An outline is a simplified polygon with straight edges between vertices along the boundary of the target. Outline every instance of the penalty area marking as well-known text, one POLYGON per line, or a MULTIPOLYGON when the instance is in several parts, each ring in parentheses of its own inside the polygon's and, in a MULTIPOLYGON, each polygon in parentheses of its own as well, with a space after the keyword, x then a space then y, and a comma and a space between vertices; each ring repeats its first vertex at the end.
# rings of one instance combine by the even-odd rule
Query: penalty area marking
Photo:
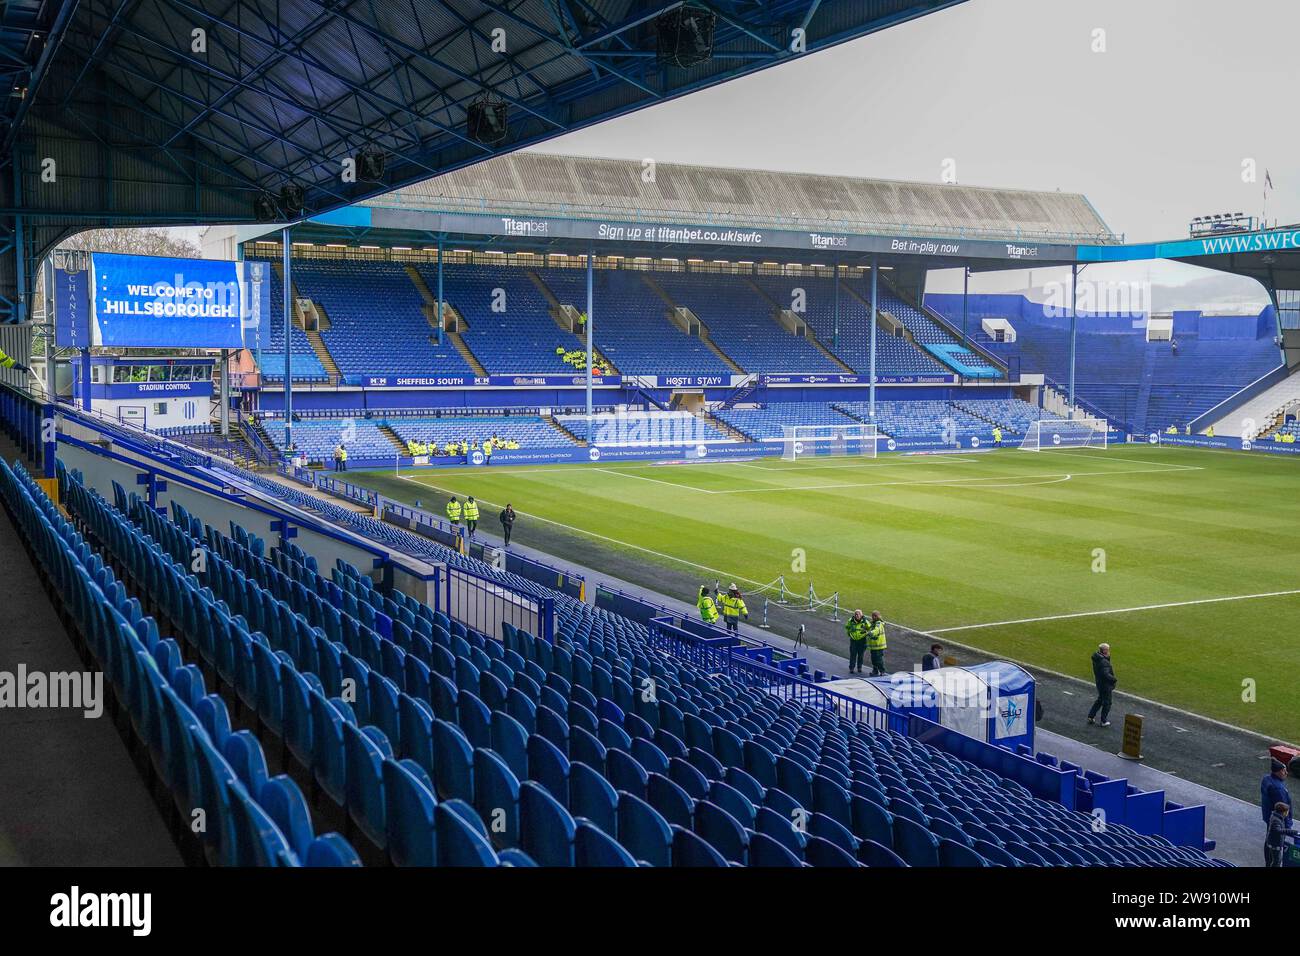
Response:
POLYGON ((787 493, 809 491, 897 486, 941 485, 951 486, 979 482, 1005 482, 1032 481, 1036 479, 1066 479, 1086 477, 1115 477, 1138 474, 1167 473, 1174 470, 1205 470, 1197 466, 1179 466, 1175 469, 1167 467, 1118 471, 1085 472, 1048 474, 994 475, 978 477, 948 478, 875 482, 846 482, 817 485, 783 486, 714 490, 706 493, 719 494, 787 493))

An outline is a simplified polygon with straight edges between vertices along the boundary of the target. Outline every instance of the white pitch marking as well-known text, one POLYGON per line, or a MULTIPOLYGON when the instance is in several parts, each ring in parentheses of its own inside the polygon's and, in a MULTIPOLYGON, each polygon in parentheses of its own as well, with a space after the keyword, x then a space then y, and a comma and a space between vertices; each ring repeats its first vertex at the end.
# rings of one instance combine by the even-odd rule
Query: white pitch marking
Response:
MULTIPOLYGON (((1277 737, 1200 714, 1166 703, 1127 692, 1119 692, 1123 696, 1140 703, 1145 704, 1271 743, 1277 743, 1277 737)), ((956 647, 983 655, 994 660, 1003 660, 1020 665, 1026 669, 1049 675, 1076 684, 1092 688, 1092 680, 1079 677, 992 651, 978 646, 953 640, 949 642, 956 647)), ((924 637, 933 637, 937 632, 917 629, 897 622, 887 622, 924 637)), ((1254 805, 1238 798, 1229 797, 1247 805, 1254 805)))
MULTIPOLYGON (((1203 470, 1203 467, 1139 459, 1133 459, 1109 454, 1105 452, 1106 460, 1111 460, 1148 465, 1159 465, 1166 470, 1203 470)), ((1091 450, 1078 448, 1074 449, 1060 449, 1051 448, 1042 450, 1043 453, 1062 455, 1083 452, 1085 457, 1095 457, 1085 454, 1091 450)), ((1103 453, 1102 449, 1092 449, 1096 453, 1103 453)), ((1073 456, 1080 457, 1077 453, 1073 456)))
MULTIPOLYGON (((714 494, 738 494, 779 492, 783 493, 850 488, 926 485, 951 485, 961 483, 989 481, 1007 481, 1054 478, 1066 478, 1118 476, 1153 473, 1168 473, 1169 468, 1153 469, 1134 469, 1123 471, 1082 472, 1070 473, 1010 475, 995 475, 978 477, 876 482, 847 482, 818 485, 788 486, 764 488, 725 489, 713 491, 714 494)), ((1204 470, 1198 467, 1189 466, 1196 470, 1204 470)))
POLYGON ((1300 589, 1292 589, 1243 595, 1227 596, 1113 609, 1078 612, 1032 618, 975 624, 935 629, 926 633, 947 633, 1032 623, 1128 613, 1188 606, 1290 596, 1300 594, 1300 589))
POLYGON ((634 474, 623 471, 617 471, 605 468, 593 468, 591 470, 622 477, 631 478, 663 485, 680 490, 686 490, 709 494, 715 494, 719 492, 685 484, 676 483, 634 474))
MULTIPOLYGON (((682 559, 678 557, 627 542, 520 510, 518 514, 574 532, 578 534, 659 557, 678 564, 710 572, 733 581, 741 581, 762 588, 764 583, 729 572, 682 559)), ((434 487, 444 491, 449 490, 400 475, 398 477, 426 488, 434 487)), ((501 503, 478 497, 479 502, 501 508, 501 503)))
POLYGON ((799 472, 817 470, 839 470, 855 468, 912 466, 932 464, 967 463, 978 463, 982 459, 947 456, 917 456, 905 457, 900 455, 894 460, 881 461, 873 460, 834 464, 804 464, 796 462, 791 468, 778 465, 761 465, 749 463, 715 462, 719 464, 735 464, 760 470, 779 473, 793 471, 799 472))
POLYGON ((1030 487, 1064 482, 1071 479, 1073 475, 1067 474, 1061 477, 1051 478, 1044 480, 1034 480, 1024 481, 1006 484, 984 485, 979 485, 974 487, 981 488, 1015 488, 1030 487))

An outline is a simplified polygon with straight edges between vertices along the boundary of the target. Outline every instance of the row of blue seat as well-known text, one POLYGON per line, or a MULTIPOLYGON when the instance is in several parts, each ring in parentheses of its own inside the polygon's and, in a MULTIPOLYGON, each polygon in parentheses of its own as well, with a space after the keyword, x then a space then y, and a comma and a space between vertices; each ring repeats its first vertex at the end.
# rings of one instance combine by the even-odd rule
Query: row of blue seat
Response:
MULTIPOLYGON (((116 704, 133 735, 147 748, 150 768, 172 798, 172 825, 197 833, 214 861, 232 865, 352 865, 357 854, 339 834, 314 835, 309 823, 304 827, 305 802, 301 792, 288 777, 241 780, 199 724, 189 704, 195 674, 177 666, 173 645, 160 639, 154 619, 144 615, 139 601, 128 597, 122 582, 22 469, 0 463, 0 493, 46 576, 61 595, 69 623, 81 637, 86 654, 106 671, 116 704), (292 843, 282 833, 293 833, 292 843)), ((230 754, 240 748, 242 741, 231 745, 230 754)))

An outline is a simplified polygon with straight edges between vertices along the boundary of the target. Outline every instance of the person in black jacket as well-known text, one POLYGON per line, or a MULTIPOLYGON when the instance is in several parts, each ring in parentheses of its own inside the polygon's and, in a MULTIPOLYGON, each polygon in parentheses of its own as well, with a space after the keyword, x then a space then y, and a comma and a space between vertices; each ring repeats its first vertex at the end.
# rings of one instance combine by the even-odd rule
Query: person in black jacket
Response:
POLYGON ((1112 694, 1117 681, 1110 656, 1110 645, 1102 642, 1091 657, 1095 683, 1098 695, 1089 712, 1088 724, 1098 723, 1103 727, 1111 726, 1108 717, 1112 704, 1112 694), (1100 721, 1095 720, 1099 715, 1100 721))
POLYGON ((1279 802, 1274 806, 1268 821, 1265 849, 1265 867, 1273 868, 1282 867, 1286 843, 1284 837, 1297 835, 1297 831, 1291 827, 1288 818, 1291 809, 1286 802, 1279 802))
POLYGON ((516 518, 516 514, 509 502, 500 513, 499 518, 503 529, 504 545, 508 547, 511 539, 513 525, 516 518))
POLYGON ((939 669, 943 667, 942 653, 943 649, 941 644, 936 643, 931 645, 929 653, 923 656, 922 663, 922 670, 926 671, 934 669, 939 669))

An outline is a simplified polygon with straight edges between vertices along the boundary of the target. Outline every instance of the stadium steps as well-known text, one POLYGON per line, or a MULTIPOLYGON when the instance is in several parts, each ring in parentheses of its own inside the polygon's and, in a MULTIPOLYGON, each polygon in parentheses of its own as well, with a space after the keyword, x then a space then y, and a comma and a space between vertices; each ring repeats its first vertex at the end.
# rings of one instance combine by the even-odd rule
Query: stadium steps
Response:
POLYGON ((581 446, 588 444, 550 414, 544 414, 540 416, 543 421, 561 434, 574 444, 581 446))
POLYGON ((1228 411, 1218 414, 1210 423, 1215 431, 1216 436, 1241 436, 1243 423, 1247 419, 1253 420, 1259 428, 1278 418, 1282 411, 1300 400, 1300 375, 1293 372, 1264 391, 1234 405, 1225 405, 1228 411))
MULTIPOLYGON (((413 264, 407 263, 402 266, 424 301, 423 313, 430 327, 436 335, 439 329, 438 312, 438 301, 429 288, 423 277, 413 264)), ((444 328, 443 334, 452 344, 476 376, 488 376, 488 371, 474 354, 459 332, 444 328)), ((445 297, 442 303, 443 320, 451 317, 457 329, 464 329, 469 326, 463 316, 445 297)))
POLYGON ((401 454, 407 454, 407 449, 406 445, 391 427, 385 423, 377 426, 378 431, 391 442, 395 449, 401 454))
MULTIPOLYGON (((1169 347, 1164 343, 1147 342, 1143 351, 1142 366, 1139 379, 1139 386, 1133 416, 1134 429, 1139 433, 1148 431, 1148 412, 1154 381, 1154 375, 1158 352, 1169 347)), ((1163 431, 1170 423, 1168 422, 1157 422, 1158 430, 1163 431)))
MULTIPOLYGON (((878 335, 886 335, 897 338, 901 338, 924 356, 934 362, 939 364, 939 359, 935 357, 925 350, 906 326, 894 319, 901 331, 901 336, 896 336, 886 327, 881 324, 877 319, 878 335)), ((853 297, 865 306, 869 315, 871 308, 871 299, 869 295, 860 292, 847 282, 841 280, 840 288, 843 293, 853 297)), ((891 315, 887 310, 878 306, 879 315, 891 315)), ((868 370, 864 367, 857 371, 865 374, 868 370)))
MULTIPOLYGON (((804 324, 806 341, 844 372, 852 375, 856 371, 834 353, 818 339, 811 325, 802 315, 798 317, 804 324)), ((773 306, 772 320, 787 334, 791 334, 789 329, 777 319, 777 314, 786 311, 791 311, 777 301, 770 293, 751 278, 746 277, 744 282, 773 306)))
MULTIPOLYGON (((556 304, 549 309, 548 313, 561 331, 572 334, 577 342, 580 349, 585 350, 586 346, 586 339, 585 330, 581 332, 576 329, 577 324, 574 317, 580 311, 570 305, 560 304, 556 304)), ((594 341, 594 328, 592 349, 598 364, 610 370, 610 374, 621 374, 616 366, 594 341)), ((545 288, 539 276, 536 280, 540 288, 545 288)))
POLYGON ((319 331, 312 331, 304 330, 305 335, 313 350, 332 383, 338 383, 342 378, 341 372, 323 340, 319 331))
MULTIPOLYGON (((250 419, 249 422, 239 425, 241 432, 246 429, 255 433, 266 448, 274 450, 276 446, 260 420, 254 420, 250 419)), ((254 444, 244 435, 245 440, 251 446, 254 444)))
MULTIPOLYGON (((431 325, 436 328, 437 322, 437 300, 424 279, 414 265, 407 263, 402 267, 419 292, 426 306, 426 316, 429 320, 431 325)), ((446 303, 444 299, 444 308, 446 303)))
POLYGON ((978 342, 972 335, 963 335, 962 331, 939 312, 920 301, 914 296, 904 291, 883 272, 880 276, 880 282, 901 300, 931 320, 947 333, 966 350, 983 358, 995 367, 1005 379, 1009 370, 1006 361, 996 353, 978 342))
POLYGON ((473 353, 459 332, 446 331, 444 334, 457 350, 467 364, 477 376, 485 376, 489 373, 473 353))
POLYGON ((1010 433, 1018 434, 1018 431, 1010 425, 988 416, 979 411, 969 407, 958 401, 950 401, 948 404, 967 415, 992 425, 994 425, 1010 433))
MULTIPOLYGON (((700 329, 699 340, 704 344, 735 374, 744 374, 745 370, 727 354, 711 336, 704 322, 692 314, 700 329)), ((648 273, 642 273, 641 277, 645 283, 665 304, 671 312, 684 307, 678 305, 662 286, 648 273)))
POLYGON ((697 417, 718 429, 734 440, 743 443, 753 443, 754 439, 740 430, 716 417, 712 412, 704 411, 697 414, 697 417))

